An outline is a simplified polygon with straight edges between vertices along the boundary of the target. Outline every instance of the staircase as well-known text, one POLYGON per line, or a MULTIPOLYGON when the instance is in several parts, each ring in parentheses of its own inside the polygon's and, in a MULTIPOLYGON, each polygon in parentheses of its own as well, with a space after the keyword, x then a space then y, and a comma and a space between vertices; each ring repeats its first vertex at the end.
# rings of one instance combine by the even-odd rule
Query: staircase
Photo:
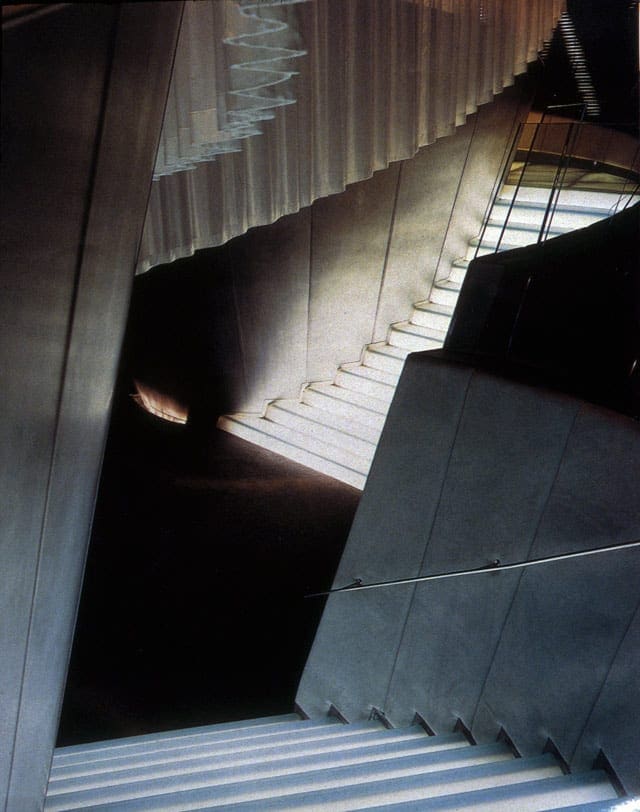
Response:
POLYGON ((501 810, 612 809, 618 796, 606 773, 598 769, 580 774, 566 774, 557 757, 550 753, 520 759, 504 741, 473 746, 461 731, 430 736, 419 723, 403 729, 391 729, 376 721, 345 724, 335 718, 304 720, 295 715, 288 715, 56 749, 44 808, 48 812, 67 810, 181 810, 205 809, 232 810, 369 810, 501 810))
MULTIPOLYGON (((360 361, 341 365, 333 380, 304 384, 299 399, 280 399, 268 402, 262 414, 242 413, 222 416, 217 423, 219 428, 357 488, 363 489, 390 403, 406 357, 411 352, 442 348, 469 262, 476 256, 521 247, 536 242, 549 197, 549 188, 521 187, 512 206, 516 186, 505 185, 493 205, 481 238, 471 240, 465 257, 454 261, 447 278, 435 280, 428 300, 416 303, 408 320, 390 325, 386 341, 370 344, 364 348, 360 361)), ((569 190, 561 192, 548 236, 550 238, 587 226, 607 217, 631 200, 615 192, 569 190)))

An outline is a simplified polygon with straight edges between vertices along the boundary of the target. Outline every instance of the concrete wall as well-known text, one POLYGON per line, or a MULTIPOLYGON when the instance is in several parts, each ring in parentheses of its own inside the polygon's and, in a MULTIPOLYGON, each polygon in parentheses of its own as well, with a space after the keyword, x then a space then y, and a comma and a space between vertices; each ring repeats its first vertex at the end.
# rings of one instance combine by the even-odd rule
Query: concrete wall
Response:
POLYGON ((0 530, 0 810, 27 812, 41 808, 54 746, 113 385, 175 43, 182 4, 143 4, 69 5, 3 28, 2 119, 3 246, 1 339, 3 408, 0 477, 3 496, 0 530))
MULTIPOLYGON (((386 713, 394 724, 409 723, 418 711, 437 732, 449 731, 460 717, 480 742, 494 740, 503 725, 523 755, 541 752, 549 736, 572 766, 587 768, 601 745, 630 791, 640 791, 634 723, 640 712, 632 647, 638 633, 640 550, 632 549, 532 568, 330 596, 296 698, 309 715, 322 715, 333 702, 350 720, 367 718, 373 706, 386 713)), ((410 355, 403 372, 333 586, 341 587, 360 577, 364 583, 484 566, 498 558, 502 564, 640 539, 640 428, 636 421, 572 398, 451 361, 444 352, 410 355)))
MULTIPOLYGON (((207 375, 227 391, 218 399, 224 411, 260 411, 266 398, 295 397, 305 381, 332 379, 339 363, 358 360, 364 344, 385 339, 390 322, 407 320, 414 302, 428 297, 435 275, 447 275, 451 260, 465 253, 467 240, 477 235, 503 155, 519 120, 526 115, 528 94, 524 83, 502 93, 493 103, 484 106, 453 134, 420 151, 413 159, 394 164, 339 194, 319 200, 312 205, 271 225, 255 229, 219 248, 197 253, 193 258, 179 261, 175 267, 175 286, 185 285, 185 270, 197 267, 203 279, 197 283, 201 292, 206 274, 212 297, 210 339, 218 361, 202 372, 202 390, 207 389, 207 375)), ((167 328, 165 312, 158 316, 157 331, 150 325, 150 336, 167 328)), ((171 265, 150 271, 150 275, 170 272, 171 265)))

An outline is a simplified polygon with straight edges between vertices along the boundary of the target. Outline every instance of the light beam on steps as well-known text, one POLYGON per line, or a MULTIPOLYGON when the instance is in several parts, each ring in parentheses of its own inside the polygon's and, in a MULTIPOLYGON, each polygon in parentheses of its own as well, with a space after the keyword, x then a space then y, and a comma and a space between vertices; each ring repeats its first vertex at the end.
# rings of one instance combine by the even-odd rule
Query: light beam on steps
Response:
MULTIPOLYGON (((363 350, 359 362, 341 364, 333 380, 304 384, 299 399, 276 399, 267 403, 261 414, 236 414, 222 416, 217 423, 219 428, 361 490, 364 486, 389 406, 407 353, 442 348, 469 262, 476 256, 494 252, 506 217, 510 214, 500 247, 502 251, 535 243, 547 206, 549 190, 545 188, 525 187, 518 189, 515 203, 511 206, 517 188, 506 184, 494 204, 480 246, 477 237, 471 240, 465 257, 456 259, 452 264, 447 278, 434 281, 428 300, 416 302, 407 321, 393 323, 389 327, 386 341, 369 344, 363 350)), ((550 232, 551 237, 593 224, 637 199, 629 195, 568 189, 561 192, 550 232)))

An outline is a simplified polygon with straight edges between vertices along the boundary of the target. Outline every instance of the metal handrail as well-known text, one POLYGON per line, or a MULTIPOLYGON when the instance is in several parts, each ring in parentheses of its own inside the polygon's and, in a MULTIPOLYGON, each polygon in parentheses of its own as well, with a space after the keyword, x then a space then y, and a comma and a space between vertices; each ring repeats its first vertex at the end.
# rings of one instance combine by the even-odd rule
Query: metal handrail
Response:
MULTIPOLYGON (((566 175, 573 159, 577 157, 576 146, 583 127, 594 125, 584 121, 585 108, 584 104, 571 104, 567 105, 549 105, 542 113, 539 121, 535 122, 535 126, 500 232, 494 251, 500 251, 509 222, 528 169, 535 164, 533 158, 543 126, 567 126, 567 132, 557 163, 548 199, 536 240, 539 245, 548 239, 562 190, 566 187, 566 175), (580 118, 574 121, 545 123, 544 118, 552 111, 570 107, 581 107, 580 118)), ((506 162, 504 158, 493 186, 491 201, 487 209, 473 258, 478 256, 498 198, 499 191, 504 185, 521 141, 526 123, 521 123, 517 128, 516 134, 509 149, 505 151, 506 162)), ((627 207, 638 190, 638 181, 630 192, 626 191, 627 184, 633 183, 632 179, 625 178, 624 185, 617 202, 612 208, 612 213, 618 210, 624 197, 630 194, 623 207, 627 207)), ((612 135, 604 148, 604 154, 599 162, 606 163, 612 135)), ((632 166, 636 166, 640 152, 640 145, 632 162, 632 166)))
POLYGON ((334 594, 372 589, 391 586, 421 583, 429 581, 440 580, 466 576, 500 572, 537 566, 561 561, 628 549, 635 547, 640 547, 640 539, 634 541, 605 546, 533 559, 504 564, 496 558, 485 566, 428 575, 405 578, 379 582, 363 583, 361 579, 356 578, 351 584, 321 592, 308 594, 304 597, 322 597, 334 594))

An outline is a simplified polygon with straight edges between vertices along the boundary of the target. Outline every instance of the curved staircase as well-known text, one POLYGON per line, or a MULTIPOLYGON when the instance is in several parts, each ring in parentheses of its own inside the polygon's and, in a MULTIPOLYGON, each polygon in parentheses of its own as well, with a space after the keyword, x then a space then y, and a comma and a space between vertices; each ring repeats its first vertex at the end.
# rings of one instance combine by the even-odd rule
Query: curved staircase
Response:
POLYGON ((618 794, 605 771, 596 769, 580 774, 568 774, 560 759, 550 751, 531 758, 520 758, 505 740, 475 746, 461 730, 432 736, 419 724, 394 730, 378 720, 347 724, 332 716, 317 721, 286 715, 56 749, 45 804, 45 812, 73 810, 151 810, 155 812, 199 810, 305 810, 333 812, 352 810, 474 810, 480 812, 575 809, 608 810, 618 807, 618 794))
MULTIPOLYGON (((267 403, 262 414, 240 413, 222 416, 218 421, 219 428, 357 488, 363 489, 390 403, 406 357, 411 352, 442 348, 469 262, 476 256, 522 247, 537 241, 549 197, 549 188, 505 186, 494 202, 480 238, 471 240, 465 257, 454 261, 446 278, 436 280, 427 300, 415 303, 408 320, 390 325, 386 341, 365 345, 360 361, 342 364, 333 380, 305 383, 298 399, 278 399, 267 403)), ((636 198, 614 192, 569 190, 561 192, 547 237, 551 238, 592 224, 607 217, 636 198)))

